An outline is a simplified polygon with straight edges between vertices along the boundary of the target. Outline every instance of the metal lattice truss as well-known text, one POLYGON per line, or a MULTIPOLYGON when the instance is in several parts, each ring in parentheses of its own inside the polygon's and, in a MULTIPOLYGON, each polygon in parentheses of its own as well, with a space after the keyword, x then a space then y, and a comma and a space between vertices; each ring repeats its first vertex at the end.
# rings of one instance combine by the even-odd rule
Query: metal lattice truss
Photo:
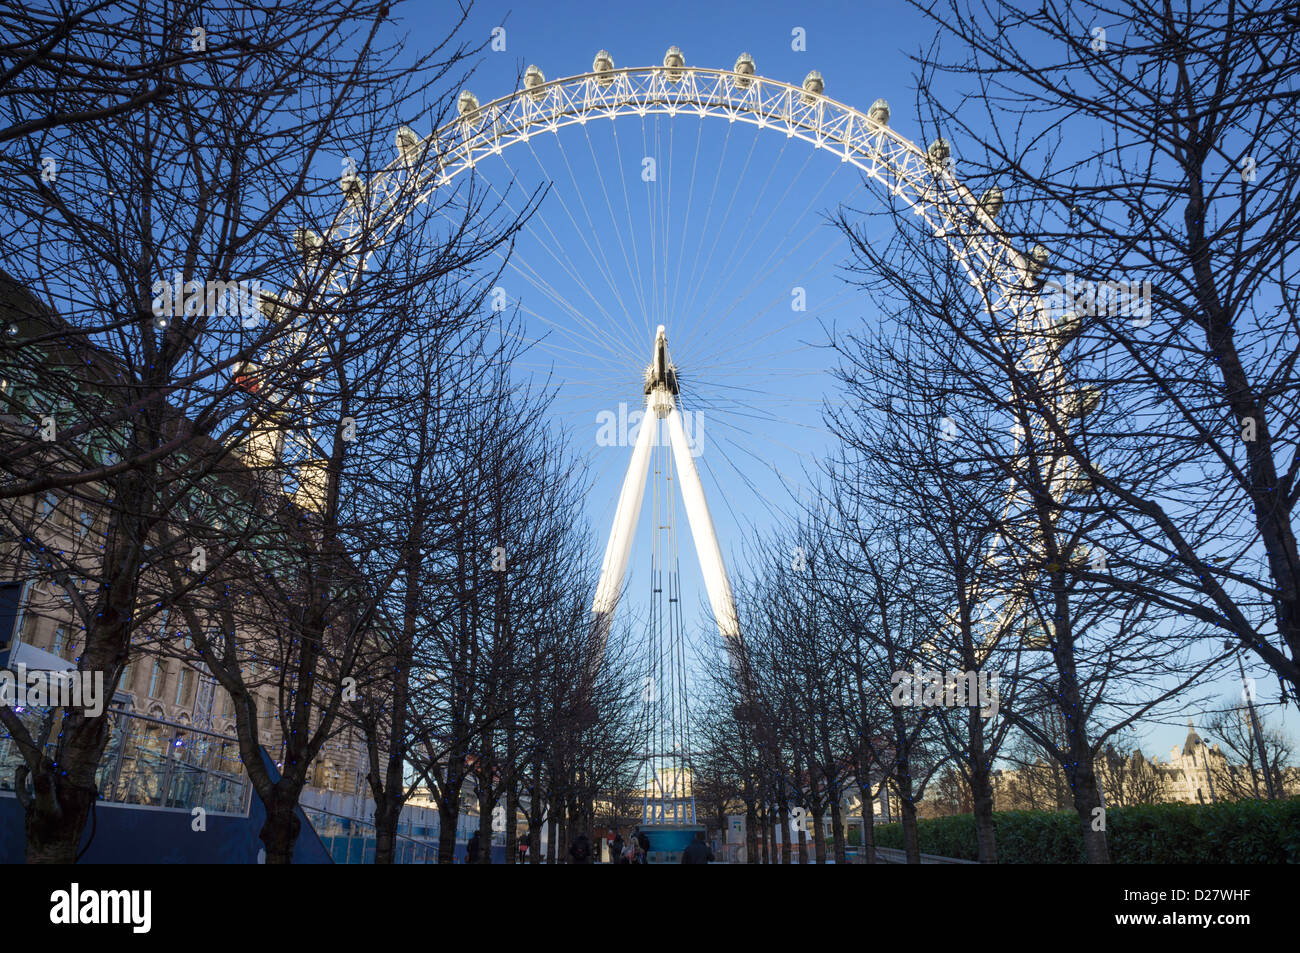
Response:
MULTIPOLYGON (((1059 354, 1060 332, 1037 292, 1035 278, 1040 262, 1014 247, 994 220, 1002 199, 990 203, 978 198, 952 173, 946 149, 926 151, 888 127, 888 108, 866 114, 813 90, 751 74, 682 66, 605 69, 530 86, 480 106, 471 94, 461 93, 459 117, 423 139, 406 126, 397 133, 397 158, 366 182, 355 176, 340 181, 346 198, 325 236, 299 232, 299 246, 304 256, 301 286, 317 288, 315 311, 329 313, 330 301, 347 295, 366 270, 373 255, 392 239, 409 213, 484 159, 535 136, 598 120, 651 114, 742 122, 803 141, 850 164, 881 185, 900 206, 921 217, 962 266, 987 309, 1014 338, 1024 364, 1051 382, 1065 380, 1059 354)), ((739 635, 725 574, 710 587, 716 613, 728 642, 739 635)), ((597 595, 596 615, 609 618, 623 577, 617 566, 604 566, 611 578, 597 595)), ((987 623, 994 625, 1023 610, 1021 599, 1009 599, 987 623)), ((624 548, 612 536, 606 563, 624 548)), ((292 341, 301 347, 308 332, 304 328, 292 341)), ((638 469, 638 446, 628 478, 638 469)), ((1061 480, 1076 479, 1059 467, 1061 480)), ((1014 492, 1008 500, 1008 514, 1016 501, 1014 492)), ((623 489, 637 498, 634 486, 623 489)))

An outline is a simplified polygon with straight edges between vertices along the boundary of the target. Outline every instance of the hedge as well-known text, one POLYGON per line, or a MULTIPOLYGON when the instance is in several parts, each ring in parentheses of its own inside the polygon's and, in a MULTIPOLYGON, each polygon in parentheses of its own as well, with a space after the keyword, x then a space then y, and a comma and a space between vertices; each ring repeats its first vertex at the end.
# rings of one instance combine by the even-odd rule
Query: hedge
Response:
MULTIPOLYGON (((1283 800, 1226 802, 1204 805, 1178 803, 1111 808, 1106 811, 1106 832, 1113 863, 1226 863, 1249 864, 1300 863, 1300 797, 1283 800)), ((999 863, 1083 863, 1085 858, 1079 818, 1075 812, 1010 811, 994 813, 999 863)), ((918 839, 921 852, 961 859, 978 860, 974 816, 969 814, 918 821, 918 839)), ((901 824, 877 826, 876 841, 879 846, 903 849, 901 824)))

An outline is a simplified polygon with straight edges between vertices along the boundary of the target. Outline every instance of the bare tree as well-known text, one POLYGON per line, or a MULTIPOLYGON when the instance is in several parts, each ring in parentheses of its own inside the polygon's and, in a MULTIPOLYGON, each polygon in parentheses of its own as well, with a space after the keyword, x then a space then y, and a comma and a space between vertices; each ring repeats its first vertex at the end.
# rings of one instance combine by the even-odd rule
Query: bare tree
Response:
MULTIPOLYGON (((1300 558, 1296 545, 1297 457, 1297 281, 1291 251, 1300 232, 1300 171, 1292 134, 1300 109, 1295 18, 1282 4, 1214 2, 1179 6, 1145 0, 1121 6, 1067 1, 1026 17, 1013 3, 917 5, 961 51, 955 62, 921 66, 920 88, 945 74, 970 80, 975 94, 999 107, 992 125, 975 130, 969 115, 927 99, 926 106, 942 133, 959 143, 956 167, 961 176, 994 178, 1006 194, 1003 228, 1020 248, 1041 244, 1034 256, 1046 294, 1043 318, 1076 340, 1074 362, 1084 383, 1118 411, 1068 426, 1062 404, 1027 372, 1015 375, 1063 453, 1096 491, 1089 504, 1101 527, 1094 540, 1122 571, 1084 570, 1085 577, 1171 608, 1199 625, 1213 645, 1226 633, 1275 672, 1293 698, 1300 699, 1300 558)), ((990 324, 977 313, 967 326, 977 340, 990 324)))
MULTIPOLYGON (((75 121, 12 129, 2 202, 4 259, 18 282, 42 294, 47 309, 8 324, 5 407, 25 420, 52 422, 54 439, 5 430, 2 499, 16 500, 48 491, 94 493, 110 503, 97 590, 84 606, 86 633, 80 671, 101 674, 111 692, 129 661, 141 606, 163 607, 196 589, 196 578, 173 590, 194 547, 173 515, 224 461, 241 436, 287 428, 301 447, 313 444, 330 398, 346 403, 349 354, 358 354, 357 341, 331 337, 339 332, 386 339, 384 300, 474 261, 499 246, 509 231, 452 230, 420 266, 384 276, 392 237, 386 221, 366 220, 346 247, 317 241, 308 226, 335 219, 340 180, 315 173, 321 161, 356 156, 362 174, 387 162, 400 114, 446 99, 440 84, 466 56, 451 40, 413 61, 385 37, 390 3, 279 4, 272 10, 231 7, 204 13, 210 56, 192 48, 188 6, 130 1, 94 10, 94 27, 59 34, 62 61, 101 76, 104 87, 146 63, 150 75, 101 116, 86 113, 84 94, 24 67, 16 79, 28 84, 8 99, 30 116, 73 116, 75 121), (84 390, 76 374, 49 374, 51 353, 103 372, 84 390), (373 265, 341 294, 329 278, 360 256, 373 265), (108 48, 123 30, 136 41, 127 53, 108 48), (58 159, 58 176, 42 178, 42 155, 58 159)), ((0 712, 25 758, 19 782, 28 816, 28 859, 70 862, 96 792, 94 774, 108 736, 105 718, 67 711, 55 752, 45 753, 9 709, 0 712)), ((304 740, 315 702, 312 664, 326 631, 325 592, 348 577, 330 517, 319 527, 316 570, 277 595, 316 593, 309 612, 282 633, 302 636, 296 709, 285 717, 286 736, 307 745, 288 759, 293 788, 318 745, 304 740)), ((276 794, 261 770, 252 697, 235 673, 232 641, 204 644, 195 632, 202 660, 238 702, 242 752, 276 831, 289 832, 295 798, 276 794)), ((304 541, 284 496, 246 507, 286 540, 304 541)), ((215 529, 223 544, 209 565, 210 579, 248 547, 254 528, 215 529)), ((336 499, 345 447, 336 434, 325 454, 329 505, 336 499)), ((284 860, 293 837, 275 834, 271 856, 284 860)), ((352 608, 335 620, 349 631, 365 614, 352 608)), ((320 708, 325 736, 337 708, 320 708)))
POLYGON ((1255 735, 1248 706, 1239 699, 1227 699, 1221 709, 1213 714, 1205 725, 1206 734, 1219 741, 1224 758, 1206 762, 1216 797, 1227 800, 1262 799, 1267 795, 1263 777, 1265 770, 1272 773, 1274 791, 1284 797, 1283 767, 1289 763, 1294 753, 1293 742, 1281 728, 1269 726, 1266 722, 1260 725, 1260 737, 1255 735), (1261 766, 1261 743, 1267 764, 1261 766))

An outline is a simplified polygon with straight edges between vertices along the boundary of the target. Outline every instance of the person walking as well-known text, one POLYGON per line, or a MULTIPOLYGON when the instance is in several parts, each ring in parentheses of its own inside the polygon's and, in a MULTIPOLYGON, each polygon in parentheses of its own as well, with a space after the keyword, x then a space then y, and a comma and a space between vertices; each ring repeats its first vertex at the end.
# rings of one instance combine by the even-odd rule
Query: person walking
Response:
POLYGON ((627 862, 623 855, 624 853, 624 841, 620 831, 615 831, 610 850, 611 863, 618 864, 627 862))
POLYGON ((706 843, 704 831, 696 831, 694 839, 682 853, 681 864, 707 864, 713 862, 715 858, 711 847, 706 843))
POLYGON ((465 864, 479 863, 480 840, 479 831, 475 830, 467 843, 465 864))
POLYGON ((646 833, 637 827, 634 833, 634 838, 638 846, 638 855, 637 862, 643 864, 648 864, 648 854, 650 850, 650 842, 646 833))
POLYGON ((575 838, 570 848, 570 854, 571 862, 575 864, 586 864, 590 863, 591 850, 586 833, 579 833, 575 838))

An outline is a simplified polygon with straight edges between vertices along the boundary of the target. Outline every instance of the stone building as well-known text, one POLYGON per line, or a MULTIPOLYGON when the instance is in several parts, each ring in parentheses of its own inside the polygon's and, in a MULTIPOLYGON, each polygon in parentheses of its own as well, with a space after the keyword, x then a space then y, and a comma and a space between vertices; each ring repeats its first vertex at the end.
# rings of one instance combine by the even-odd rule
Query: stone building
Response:
MULTIPOLYGON (((15 614, 0 623, 0 654, 20 644, 48 654, 48 667, 75 666, 85 646, 86 605, 93 607, 110 510, 103 486, 91 483, 5 501, 0 530, 0 583, 15 614)), ((199 658, 184 619, 165 608, 154 611, 144 598, 132 634, 133 651, 113 697, 113 706, 137 716, 131 734, 138 765, 167 758, 166 744, 183 744, 187 728, 195 739, 206 734, 235 739, 234 703, 199 658)), ((0 356, 0 436, 8 448, 32 439, 33 423, 47 413, 56 417, 69 394, 83 398, 119 373, 106 356, 86 348, 72 357, 53 355, 37 379, 28 379, 0 356)), ((233 508, 254 513, 252 506, 224 506, 258 491, 258 469, 276 449, 276 435, 256 431, 231 455, 216 444, 191 443, 198 455, 210 451, 220 464, 204 468, 205 478, 186 499, 195 520, 220 527, 233 508)), ((361 733, 345 726, 328 742, 313 763, 309 783, 321 790, 367 796, 368 757, 361 733)), ((273 760, 279 760, 281 747, 277 686, 272 667, 255 649, 273 635, 245 629, 236 634, 256 659, 242 670, 257 700, 259 741, 273 760)), ((0 289, 0 321, 9 340, 60 320, 7 278, 0 289)), ((89 436, 76 449, 103 467, 117 461, 114 448, 89 436)), ((303 498, 304 480, 293 501, 300 506, 311 502, 303 498)), ((154 579, 143 586, 166 587, 166 580, 154 579)), ((190 424, 179 418, 174 426, 190 424)))

